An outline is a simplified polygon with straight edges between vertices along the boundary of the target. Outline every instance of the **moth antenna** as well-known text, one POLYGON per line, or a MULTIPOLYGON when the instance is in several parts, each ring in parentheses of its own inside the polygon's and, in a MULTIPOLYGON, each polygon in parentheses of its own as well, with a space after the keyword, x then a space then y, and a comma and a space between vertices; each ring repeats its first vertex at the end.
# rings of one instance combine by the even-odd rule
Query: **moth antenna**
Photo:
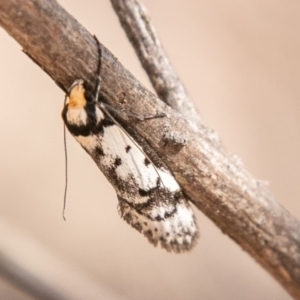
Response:
MULTIPOLYGON (((64 146, 65 162, 65 183, 64 196, 63 207, 63 211, 62 215, 64 220, 66 221, 65 214, 67 198, 68 180, 68 157, 67 148, 66 131, 66 127, 64 124, 63 131, 64 146)), ((95 99, 97 103, 98 101, 101 83, 101 79, 100 74, 101 69, 102 51, 100 43, 95 35, 94 38, 97 44, 99 56, 99 58, 97 70, 97 77, 95 93, 95 99)), ((68 95, 72 89, 74 84, 72 84, 68 90, 67 90, 64 101, 64 107, 66 104, 68 95)))
POLYGON ((98 50, 98 58, 99 56, 98 62, 97 73, 97 77, 95 93, 95 101, 98 102, 99 95, 101 86, 101 78, 100 74, 101 70, 102 56, 102 50, 101 45, 99 41, 95 35, 94 38, 97 44, 98 50))
MULTIPOLYGON (((65 215, 66 203, 67 197, 68 179, 68 157, 67 148, 66 131, 66 126, 64 123, 63 130, 64 147, 65 161, 65 183, 64 196, 63 207, 63 211, 62 215, 64 220, 66 221, 65 215)), ((64 105, 66 105, 67 97, 67 93, 65 96, 64 105)))

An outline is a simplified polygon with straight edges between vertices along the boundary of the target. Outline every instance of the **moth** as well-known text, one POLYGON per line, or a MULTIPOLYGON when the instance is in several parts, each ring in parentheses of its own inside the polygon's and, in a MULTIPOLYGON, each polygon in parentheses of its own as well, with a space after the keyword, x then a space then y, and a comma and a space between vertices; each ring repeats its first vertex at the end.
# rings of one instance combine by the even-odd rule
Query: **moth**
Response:
POLYGON ((141 233, 155 246, 159 245, 168 251, 178 253, 188 251, 194 246, 198 236, 198 230, 193 212, 179 185, 172 174, 163 163, 155 160, 155 164, 138 143, 112 116, 107 107, 99 100, 100 76, 97 91, 92 98, 86 91, 85 82, 81 79, 76 80, 71 86, 67 95, 67 99, 62 112, 62 117, 67 128, 71 134, 91 157, 115 189, 118 200, 118 210, 121 217, 130 225, 141 233))

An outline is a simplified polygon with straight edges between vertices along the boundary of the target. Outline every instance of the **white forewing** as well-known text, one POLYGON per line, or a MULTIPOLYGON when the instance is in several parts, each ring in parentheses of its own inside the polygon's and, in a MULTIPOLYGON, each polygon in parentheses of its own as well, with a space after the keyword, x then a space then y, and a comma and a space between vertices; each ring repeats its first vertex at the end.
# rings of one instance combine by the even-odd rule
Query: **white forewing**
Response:
POLYGON ((139 188, 147 190, 154 188, 157 184, 158 177, 158 173, 154 167, 150 162, 146 164, 147 159, 145 155, 137 146, 119 126, 117 125, 104 128, 104 133, 102 143, 102 148, 105 155, 105 159, 103 161, 107 166, 111 165, 117 158, 120 158, 122 163, 116 170, 117 175, 124 180, 129 180, 129 177, 133 177, 139 187, 139 188))

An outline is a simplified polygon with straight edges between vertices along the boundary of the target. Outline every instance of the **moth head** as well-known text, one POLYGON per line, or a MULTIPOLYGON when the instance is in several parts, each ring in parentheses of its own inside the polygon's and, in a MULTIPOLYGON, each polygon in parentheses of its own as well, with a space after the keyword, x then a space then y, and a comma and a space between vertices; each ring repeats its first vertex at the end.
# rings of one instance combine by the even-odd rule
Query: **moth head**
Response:
POLYGON ((81 108, 85 107, 87 103, 87 98, 86 100, 85 93, 84 82, 82 79, 78 79, 72 84, 69 90, 69 97, 68 106, 71 108, 81 108))

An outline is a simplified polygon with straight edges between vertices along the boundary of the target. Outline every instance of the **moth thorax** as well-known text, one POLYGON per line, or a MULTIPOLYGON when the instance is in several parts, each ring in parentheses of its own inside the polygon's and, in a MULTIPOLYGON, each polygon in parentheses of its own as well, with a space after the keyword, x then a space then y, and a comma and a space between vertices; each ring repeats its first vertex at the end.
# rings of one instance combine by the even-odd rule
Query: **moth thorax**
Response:
POLYGON ((78 83, 73 86, 71 90, 69 95, 69 99, 68 106, 71 108, 82 108, 86 106, 87 101, 85 97, 85 90, 83 86, 83 83, 79 81, 78 83))

